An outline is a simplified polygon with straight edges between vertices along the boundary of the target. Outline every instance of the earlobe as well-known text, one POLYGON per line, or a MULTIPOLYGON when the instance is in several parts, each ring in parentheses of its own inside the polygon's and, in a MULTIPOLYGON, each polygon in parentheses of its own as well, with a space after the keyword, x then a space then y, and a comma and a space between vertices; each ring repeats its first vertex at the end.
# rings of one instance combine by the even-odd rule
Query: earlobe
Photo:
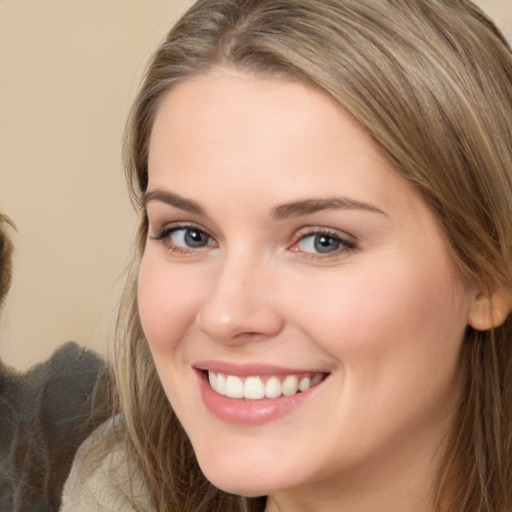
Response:
POLYGON ((512 293, 501 286, 500 288, 490 292, 478 292, 475 298, 470 311, 468 324, 474 329, 480 331, 484 331, 498 327, 503 324, 511 312, 512 306, 512 293))

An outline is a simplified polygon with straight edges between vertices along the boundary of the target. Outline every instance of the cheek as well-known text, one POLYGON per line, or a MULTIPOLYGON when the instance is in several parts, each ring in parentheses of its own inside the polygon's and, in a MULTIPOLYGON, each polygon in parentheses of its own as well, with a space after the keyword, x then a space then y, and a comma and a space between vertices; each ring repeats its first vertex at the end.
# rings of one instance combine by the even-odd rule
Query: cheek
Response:
POLYGON ((331 355, 342 361, 379 362, 388 354, 397 360, 400 355, 408 357, 418 365, 436 360, 443 355, 457 355, 467 322, 468 300, 462 279, 454 275, 454 271, 441 260, 434 259, 431 265, 420 268, 411 261, 401 261, 395 257, 387 263, 383 259, 378 267, 368 266, 361 270, 344 271, 341 276, 312 276, 310 285, 306 287, 308 293, 292 290, 288 297, 297 306, 295 317, 309 320, 301 327, 331 355))
POLYGON ((176 270, 161 258, 155 258, 148 250, 140 263, 138 283, 138 305, 140 318, 144 333, 152 351, 167 350, 179 340, 190 325, 194 322, 197 311, 198 295, 199 289, 193 275, 186 272, 176 270))
POLYGON ((316 279, 308 294, 303 294, 298 306, 295 319, 308 318, 300 326, 316 344, 338 363, 341 394, 338 424, 353 426, 354 436, 378 422, 382 436, 393 436, 401 425, 413 424, 417 426, 443 417, 453 409, 460 387, 463 368, 460 362, 460 349, 466 324, 466 299, 463 286, 451 274, 432 267, 419 272, 413 265, 398 264, 396 258, 394 266, 382 266, 379 272, 366 268, 364 273, 345 274, 337 287, 334 280, 316 279))

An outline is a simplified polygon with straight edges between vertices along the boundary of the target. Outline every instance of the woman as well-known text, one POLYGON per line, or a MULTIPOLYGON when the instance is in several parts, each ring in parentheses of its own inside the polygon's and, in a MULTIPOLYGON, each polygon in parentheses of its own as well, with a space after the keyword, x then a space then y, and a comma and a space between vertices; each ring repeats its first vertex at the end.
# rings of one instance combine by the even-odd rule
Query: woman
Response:
POLYGON ((118 380, 126 455, 145 486, 153 508, 160 511, 369 511, 512 511, 510 462, 511 400, 510 249, 512 245, 512 62, 509 47, 492 23, 468 0, 199 0, 174 27, 152 60, 131 116, 126 147, 128 177, 142 214, 133 277, 127 288, 119 329, 118 380))

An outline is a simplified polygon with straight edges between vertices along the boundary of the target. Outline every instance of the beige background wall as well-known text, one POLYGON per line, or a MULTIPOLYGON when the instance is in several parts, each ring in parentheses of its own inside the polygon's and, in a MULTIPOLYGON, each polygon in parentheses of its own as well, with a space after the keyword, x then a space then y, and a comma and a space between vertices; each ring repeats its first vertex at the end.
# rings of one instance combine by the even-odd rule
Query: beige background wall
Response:
POLYGON ((145 61, 177 15, 190 3, 183 0, 151 1, 13 1, 0 1, 0 209, 9 215, 17 225, 14 281, 2 319, 0 334, 0 356, 9 364, 21 369, 45 358, 62 342, 72 339, 106 354, 110 351, 116 307, 133 232, 134 216, 126 191, 120 157, 123 125, 145 61))
MULTIPOLYGON (((0 326, 0 357, 21 370, 45 358, 62 342, 73 339, 106 355, 111 353, 113 325, 135 222, 134 215, 128 200, 120 159, 123 124, 145 61, 174 19, 191 2, 184 0, 151 1, 79 0, 0 0, 0 210, 11 216, 17 226, 14 282, 0 326)), ((512 0, 480 0, 480 4, 494 16, 498 24, 512 34, 512 0)))

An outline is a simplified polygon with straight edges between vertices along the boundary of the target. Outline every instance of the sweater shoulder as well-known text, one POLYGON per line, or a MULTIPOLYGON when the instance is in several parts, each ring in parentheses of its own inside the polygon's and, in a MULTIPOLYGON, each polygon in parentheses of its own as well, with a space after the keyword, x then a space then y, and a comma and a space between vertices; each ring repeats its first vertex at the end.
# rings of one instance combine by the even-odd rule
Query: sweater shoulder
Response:
POLYGON ((155 512, 141 476, 131 465, 122 437, 118 435, 120 417, 116 417, 97 428, 82 444, 77 452, 69 475, 63 489, 61 512, 155 512))

